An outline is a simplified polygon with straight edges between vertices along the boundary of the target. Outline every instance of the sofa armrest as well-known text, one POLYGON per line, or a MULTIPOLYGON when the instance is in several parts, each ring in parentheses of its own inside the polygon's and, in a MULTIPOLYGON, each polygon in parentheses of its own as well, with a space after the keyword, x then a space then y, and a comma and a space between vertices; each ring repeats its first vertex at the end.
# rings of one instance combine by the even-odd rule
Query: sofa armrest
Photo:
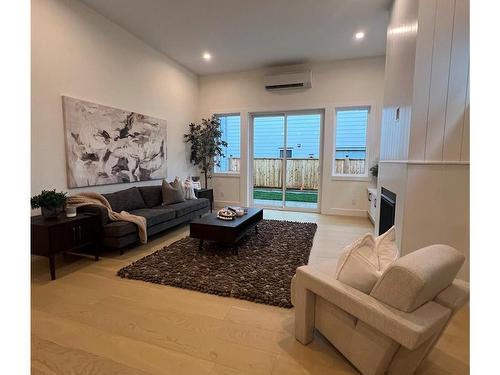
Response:
POLYGON ((108 210, 104 207, 99 205, 89 204, 91 205, 87 205, 81 206, 77 208, 77 212, 81 213, 85 213, 97 215, 99 216, 101 221, 101 225, 106 225, 109 221, 108 210))
POLYGON ((445 325, 450 316, 451 310, 432 301, 409 313, 403 312, 387 305, 368 295, 338 281, 331 275, 326 274, 311 266, 302 266, 297 269, 295 284, 296 289, 306 289, 321 297, 374 328, 410 350, 414 349, 430 338, 445 325))

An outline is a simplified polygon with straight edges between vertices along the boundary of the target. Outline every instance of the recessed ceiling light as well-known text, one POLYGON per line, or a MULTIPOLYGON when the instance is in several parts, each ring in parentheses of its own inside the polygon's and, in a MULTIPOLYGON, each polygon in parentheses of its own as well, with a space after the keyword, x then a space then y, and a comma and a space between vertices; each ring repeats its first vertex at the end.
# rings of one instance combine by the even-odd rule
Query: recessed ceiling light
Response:
POLYGON ((362 31, 358 31, 360 32, 356 32, 354 36, 354 37, 356 40, 360 40, 364 38, 365 37, 365 33, 362 31))
POLYGON ((204 52, 202 56, 204 60, 209 61, 211 58, 211 54, 208 52, 204 52))

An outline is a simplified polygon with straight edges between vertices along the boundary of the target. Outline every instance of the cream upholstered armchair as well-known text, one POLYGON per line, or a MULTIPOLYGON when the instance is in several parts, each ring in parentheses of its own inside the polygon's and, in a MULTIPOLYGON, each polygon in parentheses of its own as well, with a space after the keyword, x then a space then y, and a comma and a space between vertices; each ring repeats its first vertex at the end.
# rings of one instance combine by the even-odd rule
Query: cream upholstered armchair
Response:
POLYGON ((456 250, 446 245, 433 245, 413 252, 396 260, 384 271, 368 295, 335 279, 335 264, 325 263, 319 266, 305 266, 299 267, 292 281, 292 301, 295 307, 295 337, 305 345, 312 341, 314 328, 318 330, 363 374, 413 374, 432 348, 455 312, 467 302, 469 297, 469 284, 454 278, 464 262, 464 256, 456 250))

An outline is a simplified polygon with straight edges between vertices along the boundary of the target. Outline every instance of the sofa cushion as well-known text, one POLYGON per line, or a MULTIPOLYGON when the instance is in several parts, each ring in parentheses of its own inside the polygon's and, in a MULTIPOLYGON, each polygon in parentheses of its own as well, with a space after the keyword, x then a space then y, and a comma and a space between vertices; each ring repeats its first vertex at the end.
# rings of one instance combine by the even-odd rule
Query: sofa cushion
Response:
POLYGON ((107 194, 103 194, 110 204, 113 211, 118 212, 125 211, 129 212, 133 210, 141 208, 146 208, 145 203, 137 187, 133 187, 131 188, 107 194))
POLYGON ((209 208, 209 203, 208 199, 202 198, 194 200, 188 200, 183 202, 167 205, 162 207, 167 207, 175 210, 176 217, 180 217, 190 213, 191 212, 199 210, 205 208, 209 208))
POLYGON ((159 185, 155 186, 142 186, 138 188, 145 203, 145 207, 150 208, 161 205, 163 201, 162 196, 162 187, 159 185))
MULTIPOLYGON (((159 208, 131 210, 130 214, 146 217, 147 228, 171 220, 175 218, 175 209, 160 207, 159 208)), ((137 225, 133 223, 124 221, 113 221, 103 226, 104 234, 105 237, 119 237, 137 233, 138 231, 137 225)))
POLYGON ((120 221, 113 221, 103 226, 104 237, 120 237, 136 233, 138 232, 137 225, 130 222, 120 221))
POLYGON ((166 208, 162 207, 163 208, 152 208, 140 209, 134 210, 130 212, 131 214, 145 217, 147 222, 147 228, 157 224, 173 219, 176 217, 174 209, 170 208, 166 208))
POLYGON ((177 178, 174 182, 170 183, 163 179, 162 186, 162 191, 163 205, 169 205, 181 202, 184 202, 184 192, 179 180, 177 178))

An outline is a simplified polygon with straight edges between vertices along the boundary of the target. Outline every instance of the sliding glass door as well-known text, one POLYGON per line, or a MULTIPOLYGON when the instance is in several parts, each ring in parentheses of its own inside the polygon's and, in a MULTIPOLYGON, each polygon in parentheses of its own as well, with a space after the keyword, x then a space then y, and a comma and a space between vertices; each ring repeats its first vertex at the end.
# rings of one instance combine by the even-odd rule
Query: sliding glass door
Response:
POLYGON ((253 185, 252 195, 254 206, 274 207, 313 211, 319 210, 320 167, 320 153, 322 113, 318 112, 286 112, 253 116, 252 126, 253 134, 253 185))
POLYGON ((318 201, 320 182, 320 152, 321 126, 322 116, 318 113, 313 113, 309 114, 291 114, 286 116, 286 144, 289 154, 286 161, 286 183, 285 206, 309 209, 318 209, 318 201))
POLYGON ((267 116, 254 116, 253 121, 253 194, 254 205, 281 207, 283 206, 284 189, 283 179, 285 167, 285 141, 284 137, 285 131, 285 114, 276 114, 267 116))

